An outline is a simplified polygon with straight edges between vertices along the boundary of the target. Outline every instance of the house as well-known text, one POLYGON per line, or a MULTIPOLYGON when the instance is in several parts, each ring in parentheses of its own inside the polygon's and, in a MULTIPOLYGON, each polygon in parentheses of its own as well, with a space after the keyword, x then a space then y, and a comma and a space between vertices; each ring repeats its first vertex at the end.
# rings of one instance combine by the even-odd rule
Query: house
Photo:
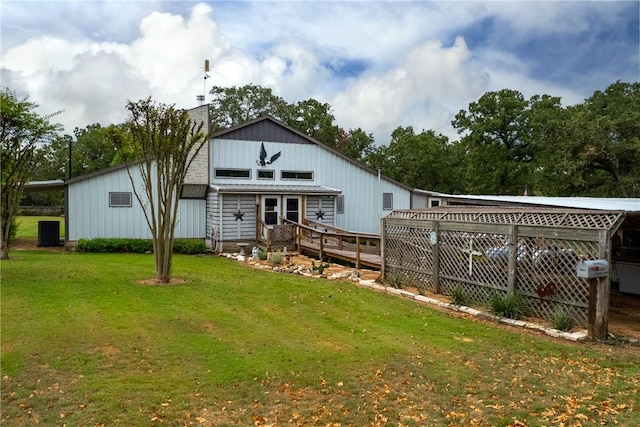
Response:
MULTIPOLYGON (((296 222, 308 220, 357 232, 379 233, 382 218, 393 210, 425 206, 426 196, 349 158, 278 120, 265 116, 214 134, 193 162, 180 193, 179 212, 175 235, 179 238, 203 238, 213 250, 219 251, 234 248, 237 243, 252 243, 258 240, 262 228, 272 228, 282 224, 285 219, 296 222)), ((137 167, 131 166, 132 180, 125 165, 111 168, 65 181, 67 242, 73 242, 83 238, 151 238, 141 207, 134 194, 132 185, 142 188, 137 167)), ((205 105, 189 111, 194 120, 209 122, 209 108, 205 105)))

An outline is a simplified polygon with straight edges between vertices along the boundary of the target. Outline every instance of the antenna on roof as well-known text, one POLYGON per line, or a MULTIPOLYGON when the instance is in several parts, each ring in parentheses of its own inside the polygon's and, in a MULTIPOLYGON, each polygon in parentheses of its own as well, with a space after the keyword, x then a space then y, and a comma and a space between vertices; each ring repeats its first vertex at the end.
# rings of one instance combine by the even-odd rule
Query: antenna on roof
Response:
POLYGON ((208 59, 205 59, 204 62, 203 86, 203 94, 201 95, 197 95, 196 99, 197 99, 199 105, 203 105, 205 101, 206 93, 206 81, 210 76, 207 74, 210 70, 210 63, 208 59))

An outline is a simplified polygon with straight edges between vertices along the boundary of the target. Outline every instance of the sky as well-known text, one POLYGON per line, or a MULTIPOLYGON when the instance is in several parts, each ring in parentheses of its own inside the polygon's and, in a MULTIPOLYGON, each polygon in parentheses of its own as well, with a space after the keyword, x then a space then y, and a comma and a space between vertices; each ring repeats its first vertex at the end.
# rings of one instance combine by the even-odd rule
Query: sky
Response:
POLYGON ((127 119, 126 103, 151 96, 154 100, 182 108, 197 107, 196 95, 208 94, 213 85, 227 87, 254 84, 269 88, 290 103, 312 98, 330 104, 338 126, 348 130, 359 128, 373 134, 377 145, 389 143, 391 132, 399 126, 412 126, 416 132, 430 129, 456 140, 460 137, 450 123, 454 115, 487 92, 512 88, 527 97, 545 94, 561 97, 564 106, 577 104, 616 81, 640 82, 640 1, 301 1, 238 1, 0 0, 0 85, 38 104, 40 115, 62 111, 51 120, 63 124, 67 133, 94 123, 105 125, 122 122, 127 119), (204 59, 210 60, 209 78, 204 79, 204 59))

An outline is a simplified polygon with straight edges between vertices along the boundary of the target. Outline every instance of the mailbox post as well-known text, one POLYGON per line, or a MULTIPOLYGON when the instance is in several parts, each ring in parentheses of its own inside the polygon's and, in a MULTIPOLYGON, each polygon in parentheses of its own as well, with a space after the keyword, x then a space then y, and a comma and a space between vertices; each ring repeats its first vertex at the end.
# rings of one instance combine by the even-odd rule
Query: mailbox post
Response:
POLYGON ((588 260, 580 261, 576 267, 576 273, 577 277, 587 279, 589 284, 588 330, 588 334, 590 338, 602 340, 607 338, 608 318, 598 311, 598 301, 602 299, 604 291, 608 292, 605 285, 609 279, 609 266, 606 260, 598 259, 600 260, 588 260))

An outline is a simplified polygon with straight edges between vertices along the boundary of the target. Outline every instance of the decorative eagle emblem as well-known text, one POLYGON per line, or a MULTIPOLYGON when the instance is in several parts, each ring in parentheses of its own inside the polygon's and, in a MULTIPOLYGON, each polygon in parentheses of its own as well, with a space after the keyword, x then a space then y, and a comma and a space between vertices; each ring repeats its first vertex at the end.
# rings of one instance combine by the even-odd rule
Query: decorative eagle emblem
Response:
POLYGON ((277 160, 280 156, 282 152, 279 152, 271 156, 269 160, 267 160, 267 153, 264 146, 264 143, 262 143, 261 146, 259 158, 257 161, 258 166, 264 167, 267 165, 271 164, 277 160))

